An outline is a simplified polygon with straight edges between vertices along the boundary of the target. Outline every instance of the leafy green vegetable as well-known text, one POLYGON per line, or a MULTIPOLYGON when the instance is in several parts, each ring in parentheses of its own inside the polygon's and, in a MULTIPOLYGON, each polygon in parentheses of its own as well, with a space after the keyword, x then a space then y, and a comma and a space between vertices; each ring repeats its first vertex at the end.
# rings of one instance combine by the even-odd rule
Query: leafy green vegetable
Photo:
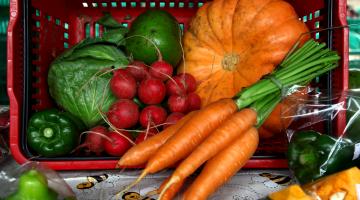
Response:
MULTIPOLYGON (((62 54, 51 64, 48 75, 48 81, 50 94, 55 100, 60 107, 81 119, 87 127, 91 127, 99 123, 102 119, 99 110, 106 112, 116 99, 111 92, 108 85, 111 78, 111 73, 104 73, 113 67, 118 68, 124 67, 128 64, 128 60, 122 51, 118 47, 122 42, 127 29, 121 26, 115 27, 113 20, 112 27, 99 38, 87 38, 62 54)), ((107 27, 105 23, 105 28, 107 27)))

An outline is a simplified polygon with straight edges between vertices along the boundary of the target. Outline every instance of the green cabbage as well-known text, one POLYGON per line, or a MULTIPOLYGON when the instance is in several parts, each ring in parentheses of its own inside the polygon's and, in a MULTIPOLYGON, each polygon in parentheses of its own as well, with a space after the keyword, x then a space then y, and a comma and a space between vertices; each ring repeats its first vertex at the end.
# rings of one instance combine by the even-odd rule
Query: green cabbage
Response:
POLYGON ((107 112, 112 103, 116 100, 109 88, 109 83, 112 75, 109 73, 102 75, 104 71, 113 67, 118 68, 124 67, 128 64, 128 60, 122 51, 118 47, 127 31, 127 29, 122 27, 110 27, 106 33, 100 38, 87 38, 62 54, 51 64, 48 75, 49 92, 52 97, 60 107, 81 119, 88 128, 92 127, 103 121, 99 111, 107 112))

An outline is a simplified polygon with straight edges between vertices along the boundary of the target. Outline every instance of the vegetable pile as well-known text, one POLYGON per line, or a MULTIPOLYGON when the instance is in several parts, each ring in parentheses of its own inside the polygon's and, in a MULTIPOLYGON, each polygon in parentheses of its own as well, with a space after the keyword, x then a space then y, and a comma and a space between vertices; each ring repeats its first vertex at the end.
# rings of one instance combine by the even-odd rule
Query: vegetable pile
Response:
MULTIPOLYGON (((133 147, 119 160, 118 165, 123 166, 130 166, 126 162, 135 159, 147 160, 144 170, 137 180, 122 191, 126 191, 137 183, 148 174, 155 173, 172 166, 180 161, 180 162, 160 193, 160 200, 173 187, 182 182, 204 164, 204 167, 193 183, 185 192, 184 199, 205 199, 223 184, 247 162, 256 150, 259 140, 257 129, 265 120, 280 100, 282 87, 289 87, 299 84, 306 85, 314 78, 335 68, 340 57, 335 52, 328 49, 311 39, 302 46, 289 54, 275 71, 251 86, 243 90, 232 99, 222 99, 210 104, 194 114, 186 123, 178 127, 170 138, 164 137, 166 141, 152 147, 157 148, 152 156, 145 154, 145 159, 141 156, 142 148, 150 149, 146 145, 133 147)), ((150 144, 155 141, 150 139, 142 142, 150 144)), ((158 137, 163 134, 168 132, 161 132, 158 137)))
MULTIPOLYGON (((217 100, 224 98, 231 98, 235 95, 243 88, 253 84, 267 74, 273 71, 275 68, 283 59, 298 39, 300 34, 308 32, 308 29, 304 23, 300 21, 293 7, 287 1, 277 1, 259 0, 255 1, 247 0, 217 0, 205 4, 198 10, 183 38, 184 48, 184 60, 177 71, 182 72, 186 72, 192 74, 199 82, 196 93, 201 97, 202 105, 205 106, 217 100)), ((260 130, 260 138, 268 138, 276 134, 280 134, 285 127, 280 123, 280 106, 287 106, 282 103, 269 118, 260 130)), ((307 36, 302 38, 304 42, 309 37, 307 36)))
MULTIPOLYGON (((105 14, 98 22, 106 29, 100 38, 87 38, 63 53, 50 66, 48 77, 48 81, 50 93, 60 108, 82 124, 69 123, 65 130, 69 132, 62 140, 55 143, 60 138, 53 132, 62 131, 61 127, 53 127, 52 123, 62 120, 48 117, 41 118, 53 129, 37 124, 34 129, 31 123, 29 124, 27 138, 30 149, 40 156, 51 157, 64 156, 74 153, 78 155, 113 156, 120 157, 131 147, 153 136, 174 124, 190 112, 201 108, 201 99, 195 92, 197 85, 196 79, 188 73, 181 73, 175 74, 175 69, 181 58, 180 30, 179 25, 175 18, 165 11, 159 10, 148 10, 136 18, 134 25, 130 30, 122 26, 109 14, 105 14), (152 28, 154 22, 157 23, 157 29, 152 28), (149 17, 156 18, 149 21, 149 17), (152 51, 154 56, 149 56, 152 51), (57 150, 62 146, 63 150, 57 150), (40 138, 35 141, 35 137, 40 138)), ((38 121, 39 115, 45 115, 45 111, 34 114, 29 122, 38 121)))
POLYGON ((149 68, 146 64, 140 61, 135 61, 129 64, 126 69, 118 69, 114 71, 114 74, 110 82, 110 89, 117 99, 110 107, 106 115, 109 124, 112 129, 117 130, 112 132, 112 138, 116 137, 125 139, 123 144, 117 146, 125 148, 120 151, 113 151, 106 147, 111 146, 107 140, 105 143, 105 151, 109 154, 115 156, 120 156, 124 154, 126 150, 131 148, 132 138, 126 130, 127 129, 135 130, 138 124, 140 127, 137 135, 135 139, 135 145, 155 135, 159 132, 175 123, 188 113, 200 109, 201 100, 199 96, 194 92, 196 88, 196 81, 194 77, 188 74, 180 74, 173 76, 173 67, 167 62, 162 60, 161 53, 159 53, 159 60, 152 63, 149 68), (117 131, 121 132, 120 135, 115 132, 117 131))
POLYGON ((272 134, 280 129, 278 110, 282 92, 295 85, 307 85, 315 78, 335 68, 339 59, 337 53, 308 37, 308 28, 299 18, 290 4, 282 0, 274 1, 252 0, 214 0, 203 5, 191 21, 181 42, 179 25, 175 18, 165 11, 153 10, 146 11, 136 18, 129 30, 123 27, 108 14, 98 21, 105 27, 102 37, 84 40, 67 51, 53 62, 50 68, 48 79, 50 93, 60 108, 81 119, 88 131, 79 130, 77 140, 79 146, 72 148, 73 152, 120 157, 117 166, 121 168, 145 166, 142 173, 136 181, 122 190, 119 194, 127 191, 147 175, 176 166, 172 175, 164 181, 161 187, 153 193, 159 194, 159 199, 172 199, 180 190, 188 177, 201 169, 195 180, 186 190, 183 198, 194 200, 207 198, 244 166, 257 149, 260 139, 259 130, 272 134), (184 55, 180 52, 183 43, 184 55))

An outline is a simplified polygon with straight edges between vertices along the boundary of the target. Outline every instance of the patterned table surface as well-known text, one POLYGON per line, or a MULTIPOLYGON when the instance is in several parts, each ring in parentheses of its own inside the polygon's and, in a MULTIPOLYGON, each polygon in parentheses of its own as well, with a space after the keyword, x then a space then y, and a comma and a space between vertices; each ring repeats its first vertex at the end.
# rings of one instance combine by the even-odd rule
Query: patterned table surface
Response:
MULTIPOLYGON (((136 186, 129 190, 128 195, 116 196, 116 193, 120 191, 126 186, 136 179, 136 177, 140 174, 141 170, 105 170, 103 171, 60 171, 59 174, 68 184, 76 195, 79 200, 106 200, 110 199, 133 200, 147 200, 156 199, 156 196, 145 197, 147 193, 155 189, 161 184, 164 179, 170 175, 171 170, 167 170, 153 175, 148 176, 136 186)), ((210 200, 255 200, 260 199, 271 193, 279 190, 294 182, 288 170, 240 170, 231 180, 218 190, 215 194, 211 196, 210 200)), ((4 193, 10 192, 6 186, 12 184, 6 184, 11 178, 7 172, 13 170, 20 166, 12 159, 10 159, 0 164, 0 185, 5 185, 5 187, 0 187, 0 197, 4 196, 4 193)), ((194 177, 190 177, 185 185, 184 189, 189 185, 194 177)), ((176 199, 180 199, 178 196, 176 199)))

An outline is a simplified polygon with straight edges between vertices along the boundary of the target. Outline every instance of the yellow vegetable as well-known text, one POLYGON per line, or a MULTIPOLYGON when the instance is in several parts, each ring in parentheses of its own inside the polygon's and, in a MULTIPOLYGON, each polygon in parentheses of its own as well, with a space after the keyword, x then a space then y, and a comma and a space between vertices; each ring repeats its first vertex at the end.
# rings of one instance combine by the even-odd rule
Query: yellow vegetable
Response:
POLYGON ((299 185, 292 185, 280 191, 273 193, 269 195, 269 199, 274 200, 314 200, 304 192, 299 185))
POLYGON ((318 199, 327 200, 356 200, 358 199, 357 195, 356 188, 357 183, 360 185, 360 171, 356 166, 347 170, 342 171, 323 178, 310 184, 303 186, 305 191, 318 199))
POLYGON ((292 185, 280 191, 273 193, 268 196, 270 200, 357 200, 360 194, 357 194, 356 188, 358 184, 360 187, 360 170, 356 167, 355 167, 336 173, 320 179, 312 183, 302 186, 302 188, 298 185, 292 185))

